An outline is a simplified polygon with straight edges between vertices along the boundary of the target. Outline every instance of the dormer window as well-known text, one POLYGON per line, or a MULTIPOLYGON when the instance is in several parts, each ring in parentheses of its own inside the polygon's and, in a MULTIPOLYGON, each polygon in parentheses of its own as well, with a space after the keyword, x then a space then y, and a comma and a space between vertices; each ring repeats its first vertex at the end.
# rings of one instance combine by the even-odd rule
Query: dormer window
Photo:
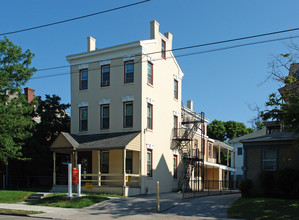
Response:
POLYGON ((166 42, 163 40, 161 40, 161 57, 165 59, 166 59, 166 42))

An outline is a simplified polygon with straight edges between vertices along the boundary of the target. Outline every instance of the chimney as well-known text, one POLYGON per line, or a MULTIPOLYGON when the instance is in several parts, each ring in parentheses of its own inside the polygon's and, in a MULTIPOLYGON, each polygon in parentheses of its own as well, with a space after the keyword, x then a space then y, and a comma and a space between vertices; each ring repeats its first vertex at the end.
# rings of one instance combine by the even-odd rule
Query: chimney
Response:
POLYGON ((96 49, 96 39, 92 38, 94 37, 89 36, 88 38, 87 36, 87 51, 92 51, 96 49))
POLYGON ((156 39, 158 34, 159 34, 159 23, 155 20, 154 20, 150 22, 150 39, 156 39))
POLYGON ((32 103, 31 102, 34 98, 34 96, 35 90, 31 88, 27 87, 23 89, 25 90, 24 91, 26 99, 28 102, 28 103, 32 103))
POLYGON ((191 110, 193 111, 193 101, 191 100, 187 100, 187 107, 191 110))

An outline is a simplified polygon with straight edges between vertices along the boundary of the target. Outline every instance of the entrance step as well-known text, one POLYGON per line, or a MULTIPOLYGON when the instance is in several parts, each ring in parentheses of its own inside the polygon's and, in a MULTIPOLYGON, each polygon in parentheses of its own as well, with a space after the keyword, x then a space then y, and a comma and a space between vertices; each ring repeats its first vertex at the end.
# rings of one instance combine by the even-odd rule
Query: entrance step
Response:
POLYGON ((39 200, 45 196, 45 194, 43 193, 33 193, 35 194, 31 194, 25 201, 27 202, 39 200))

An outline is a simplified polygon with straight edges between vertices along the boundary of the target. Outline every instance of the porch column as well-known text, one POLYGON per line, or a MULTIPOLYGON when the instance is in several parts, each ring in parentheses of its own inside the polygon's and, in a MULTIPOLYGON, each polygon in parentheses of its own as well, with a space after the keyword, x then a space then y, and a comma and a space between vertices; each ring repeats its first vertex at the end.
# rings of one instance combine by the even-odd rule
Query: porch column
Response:
POLYGON ((78 161, 78 153, 77 150, 74 154, 75 159, 74 157, 75 160, 74 163, 74 167, 77 167, 78 161))
POLYGON ((101 151, 98 151, 98 186, 101 186, 101 151))
POLYGON ((229 159, 230 161, 229 156, 229 150, 227 148, 227 165, 229 168, 229 159))
POLYGON ((218 148, 218 161, 220 165, 221 163, 221 155, 220 157, 221 153, 221 150, 219 145, 218 148))
POLYGON ((125 197, 126 187, 126 150, 124 147, 123 152, 123 194, 125 197))
POLYGON ((53 186, 56 185, 56 152, 53 152, 53 186))

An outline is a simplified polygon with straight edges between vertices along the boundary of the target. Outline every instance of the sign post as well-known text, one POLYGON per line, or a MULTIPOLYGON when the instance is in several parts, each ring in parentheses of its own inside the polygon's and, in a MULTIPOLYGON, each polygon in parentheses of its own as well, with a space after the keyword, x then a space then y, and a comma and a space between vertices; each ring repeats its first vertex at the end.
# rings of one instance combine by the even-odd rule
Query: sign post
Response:
POLYGON ((78 164, 78 178, 77 193, 77 197, 80 197, 81 195, 81 164, 78 164))
POLYGON ((72 163, 69 163, 68 166, 68 197, 71 198, 72 196, 72 163))

